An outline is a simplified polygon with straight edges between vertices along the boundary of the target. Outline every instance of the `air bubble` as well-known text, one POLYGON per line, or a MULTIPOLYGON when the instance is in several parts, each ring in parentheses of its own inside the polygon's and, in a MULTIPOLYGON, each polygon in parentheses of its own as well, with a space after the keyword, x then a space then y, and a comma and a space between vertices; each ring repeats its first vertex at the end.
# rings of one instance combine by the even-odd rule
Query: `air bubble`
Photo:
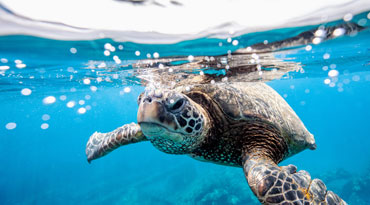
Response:
POLYGON ((329 59, 330 58, 330 54, 329 53, 326 53, 323 55, 323 59, 329 59))
POLYGON ((6 58, 2 58, 0 59, 1 63, 8 63, 8 60, 6 58))
POLYGON ((84 84, 89 85, 91 82, 91 80, 87 78, 86 77, 83 81, 84 84))
POLYGON ((76 111, 80 114, 85 114, 86 112, 86 108, 82 107, 80 108, 76 111))
POLYGON ((52 104, 56 102, 56 98, 53 96, 47 96, 49 97, 45 97, 43 100, 43 103, 47 105, 50 104, 52 104))
POLYGON ((194 59, 194 56, 190 55, 189 54, 188 59, 191 63, 194 59))
POLYGON ((328 84, 332 81, 329 79, 325 79, 324 82, 326 84, 328 84))
POLYGON ((79 100, 79 104, 82 105, 86 104, 85 103, 85 101, 83 100, 79 100))
POLYGON ((116 64, 121 64, 122 61, 121 61, 117 55, 115 55, 114 57, 113 55, 113 60, 114 60, 116 64))
POLYGON ((31 95, 32 92, 29 88, 25 88, 21 90, 21 94, 26 96, 31 95))
POLYGON ((140 56, 140 51, 135 51, 135 55, 138 56, 140 56))
POLYGON ((337 37, 342 35, 345 34, 345 29, 341 28, 338 28, 334 30, 333 35, 337 37))
POLYGON ((97 87, 95 86, 90 86, 90 90, 94 92, 97 91, 97 87))
POLYGON ((367 19, 363 18, 361 19, 356 23, 361 26, 365 26, 367 22, 367 19))
POLYGON ((158 57, 159 59, 159 54, 160 53, 157 52, 153 53, 153 57, 157 59, 158 57))
POLYGON ((322 29, 318 29, 318 31, 317 29, 314 35, 317 37, 325 37, 326 33, 326 31, 322 29))
POLYGON ((109 56, 110 55, 110 51, 109 50, 105 50, 104 53, 105 56, 109 56))
POLYGON ((305 48, 306 51, 310 51, 312 48, 312 46, 311 45, 307 45, 305 48))
POLYGON ((43 115, 42 116, 42 120, 47 121, 50 119, 50 115, 46 114, 45 114, 43 115))
POLYGON ((109 50, 111 50, 109 49, 113 46, 109 43, 105 43, 104 45, 104 49, 109 50))
POLYGON ((49 128, 49 124, 45 123, 41 124, 41 129, 45 129, 44 130, 49 128))
POLYGON ((58 98, 62 101, 63 101, 67 99, 68 98, 64 95, 62 95, 58 98))
POLYGON ((11 122, 7 123, 5 127, 7 128, 5 129, 12 130, 16 128, 16 123, 14 122, 11 122))
POLYGON ((77 49, 73 47, 71 49, 70 47, 70 51, 72 54, 76 54, 77 53, 77 49))
POLYGON ((125 87, 124 90, 125 93, 129 93, 131 90, 131 88, 129 87, 125 87))
POLYGON ((344 21, 348 21, 352 20, 353 16, 351 13, 347 13, 349 14, 346 14, 343 18, 344 21))
POLYGON ((336 70, 331 70, 328 72, 328 76, 331 77, 335 77, 339 75, 339 72, 336 70))
POLYGON ((7 70, 11 67, 7 66, 0 66, 0 71, 5 70, 7 70))
POLYGON ((233 46, 237 46, 239 44, 238 40, 233 40, 232 43, 233 46))
POLYGON ((26 67, 26 64, 20 63, 21 64, 16 64, 16 66, 18 69, 22 69, 26 67))
POLYGON ((66 104, 68 108, 73 108, 75 105, 75 101, 70 101, 66 104))
POLYGON ((323 39, 317 37, 313 39, 312 42, 312 43, 317 44, 319 44, 322 40, 323 39))

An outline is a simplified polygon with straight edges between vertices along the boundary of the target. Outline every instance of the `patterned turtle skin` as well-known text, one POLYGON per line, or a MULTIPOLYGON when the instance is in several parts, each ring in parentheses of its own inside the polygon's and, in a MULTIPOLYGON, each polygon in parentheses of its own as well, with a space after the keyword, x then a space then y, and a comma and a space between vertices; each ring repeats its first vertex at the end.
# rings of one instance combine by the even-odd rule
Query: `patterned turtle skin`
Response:
POLYGON ((275 90, 263 83, 226 83, 202 84, 185 87, 181 86, 171 90, 156 88, 148 89, 139 96, 138 124, 133 123, 125 125, 109 133, 94 133, 87 142, 86 152, 89 162, 106 154, 122 145, 149 140, 157 149, 170 154, 186 154, 196 159, 230 166, 243 167, 249 185, 262 204, 347 204, 331 191, 327 191, 324 183, 318 179, 312 180, 307 171, 298 171, 294 165, 282 167, 276 165, 281 161, 305 149, 316 149, 315 140, 289 105, 275 90))
MULTIPOLYGON (((109 133, 94 133, 87 142, 86 151, 88 163, 103 156, 123 145, 145 141, 150 141, 158 150, 171 154, 185 154, 195 159, 229 166, 242 167, 250 188, 262 204, 306 204, 347 204, 332 191, 328 191, 324 183, 319 179, 311 179, 309 172, 302 170, 297 172, 297 168, 293 165, 279 167, 278 164, 285 159, 306 149, 314 150, 316 146, 313 135, 308 131, 300 119, 284 99, 274 90, 263 82, 247 82, 238 80, 253 79, 258 69, 257 65, 246 65, 244 61, 251 58, 247 54, 251 49, 240 49, 234 52, 238 59, 227 58, 230 67, 228 77, 235 77, 231 82, 216 82, 218 76, 208 75, 188 75, 185 79, 178 75, 167 75, 162 72, 157 80, 164 85, 174 81, 174 86, 150 86, 139 96, 138 101, 137 123, 126 124, 109 133), (239 74, 253 76, 245 78, 239 74)), ((270 43, 266 45, 258 44, 252 46, 252 52, 266 52, 275 50, 285 47, 301 45, 311 41, 315 36, 315 29, 285 40, 270 43)), ((322 40, 334 38, 334 32, 336 28, 344 29, 347 34, 360 31, 364 28, 352 23, 333 27, 326 27, 322 40)), ((217 65, 222 65, 223 56, 215 57, 217 65)), ((205 64, 201 59, 200 63, 192 63, 196 66, 205 64)), ((267 58, 267 65, 271 62, 267 58)))

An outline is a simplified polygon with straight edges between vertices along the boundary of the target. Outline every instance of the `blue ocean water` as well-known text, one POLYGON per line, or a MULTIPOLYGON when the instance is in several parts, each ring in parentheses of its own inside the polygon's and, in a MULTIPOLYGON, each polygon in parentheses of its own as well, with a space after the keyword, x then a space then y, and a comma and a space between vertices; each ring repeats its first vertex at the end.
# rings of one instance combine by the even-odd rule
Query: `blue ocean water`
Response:
MULTIPOLYGON (((124 124, 136 121, 137 97, 144 88, 132 65, 138 60, 152 58, 158 53, 160 57, 181 56, 205 56, 220 55, 266 40, 270 42, 287 38, 318 26, 287 28, 243 35, 232 39, 239 42, 234 46, 231 40, 206 38, 165 45, 147 45, 130 42, 116 42, 110 39, 102 39, 90 41, 61 41, 23 35, 0 36, 0 166, 0 204, 259 204, 249 188, 241 169, 197 161, 185 156, 163 154, 146 142, 122 147, 101 159, 88 164, 85 155, 85 145, 90 135, 95 131, 108 132, 124 124), (104 50, 110 50, 109 55, 104 54, 104 50)), ((290 72, 282 78, 266 82, 282 95, 300 117, 310 132, 314 134, 318 148, 314 151, 307 150, 284 161, 280 165, 295 164, 300 169, 308 170, 313 177, 321 178, 328 187, 350 204, 370 204, 368 197, 370 190, 370 137, 369 133, 370 99, 370 33, 367 12, 353 17, 353 23, 361 20, 366 29, 354 35, 343 36, 308 47, 303 46, 273 53, 275 57, 283 61, 300 63, 302 70, 298 72, 290 72)), ((330 23, 335 26, 341 21, 330 23)))

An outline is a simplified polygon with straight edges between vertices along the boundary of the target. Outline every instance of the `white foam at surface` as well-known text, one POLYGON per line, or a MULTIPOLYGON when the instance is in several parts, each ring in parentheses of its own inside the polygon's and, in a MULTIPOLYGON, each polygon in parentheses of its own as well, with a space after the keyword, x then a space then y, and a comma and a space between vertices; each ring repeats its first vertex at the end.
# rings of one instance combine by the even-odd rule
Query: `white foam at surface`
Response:
POLYGON ((15 15, 0 8, 0 35, 19 34, 25 34, 61 40, 89 40, 107 37, 112 38, 117 41, 131 41, 139 43, 171 43, 204 37, 226 38, 248 33, 286 27, 292 27, 317 24, 342 18, 349 13, 353 15, 370 10, 370 2, 366 0, 351 1, 347 0, 312 0, 308 1, 284 0, 279 1, 271 0, 250 1, 240 0, 221 0, 217 1, 211 0, 181 0, 182 6, 167 5, 163 7, 152 4, 141 6, 117 1, 85 0, 36 0, 32 1, 24 0, 2 0, 3 5, 17 14, 15 15))

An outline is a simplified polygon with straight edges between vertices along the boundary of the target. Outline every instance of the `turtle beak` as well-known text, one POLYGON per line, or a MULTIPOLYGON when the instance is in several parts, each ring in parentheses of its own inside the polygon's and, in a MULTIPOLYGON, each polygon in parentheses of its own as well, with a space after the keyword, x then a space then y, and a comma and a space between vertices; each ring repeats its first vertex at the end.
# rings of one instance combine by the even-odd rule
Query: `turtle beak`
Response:
POLYGON ((144 94, 142 101, 140 103, 139 108, 137 114, 137 120, 139 124, 146 123, 156 124, 171 130, 176 130, 177 126, 175 122, 174 116, 168 112, 167 111, 165 107, 165 101, 162 99, 163 95, 157 93, 156 95, 153 91, 152 93, 144 94))
POLYGON ((158 123, 161 113, 162 111, 162 114, 164 110, 162 105, 160 103, 156 102, 146 103, 144 102, 140 104, 139 109, 137 115, 137 120, 139 124, 144 122, 153 123, 158 123))

